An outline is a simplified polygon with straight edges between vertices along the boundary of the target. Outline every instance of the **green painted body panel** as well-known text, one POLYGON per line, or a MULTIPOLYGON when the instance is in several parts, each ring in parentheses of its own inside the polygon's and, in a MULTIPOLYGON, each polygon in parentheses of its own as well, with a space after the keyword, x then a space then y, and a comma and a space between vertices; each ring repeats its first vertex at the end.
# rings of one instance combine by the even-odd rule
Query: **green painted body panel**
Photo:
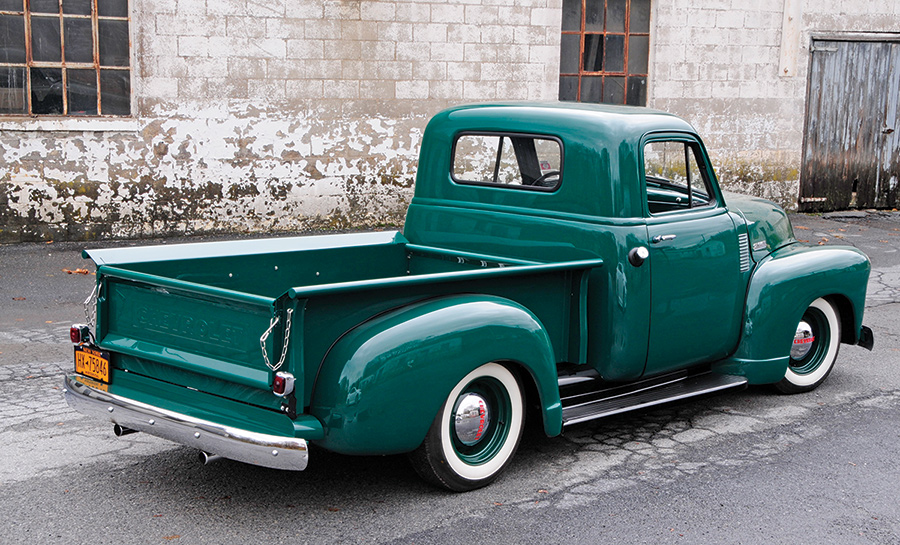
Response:
POLYGON ((417 448, 452 387, 470 371, 493 360, 505 363, 537 391, 546 434, 560 434, 562 419, 557 373, 559 364, 592 366, 609 386, 681 369, 700 368, 747 376, 752 383, 775 383, 783 377, 795 327, 808 303, 820 296, 832 297, 844 321, 843 342, 855 342, 859 333, 869 264, 865 256, 849 248, 809 248, 796 242, 785 212, 769 201, 721 193, 700 138, 684 119, 650 109, 594 105, 509 103, 462 106, 439 113, 426 126, 414 194, 403 231, 85 251, 98 265, 97 341, 112 354, 112 391, 183 412, 256 430, 305 438, 334 451, 358 454, 406 452, 417 448), (556 189, 526 190, 454 182, 450 172, 455 138, 463 133, 539 135, 561 143, 561 176, 556 189), (649 138, 692 142, 701 151, 700 165, 711 182, 712 205, 650 215, 641 149, 649 138), (294 406, 271 393, 273 371, 267 366, 259 343, 264 332, 269 362, 296 376, 294 406), (640 265, 628 261, 630 250, 647 247, 650 257, 640 265))
POLYGON ((811 302, 820 297, 828 298, 839 307, 842 324, 842 342, 856 344, 860 332, 870 265, 865 255, 855 248, 834 246, 822 247, 810 247, 795 243, 775 251, 760 262, 754 271, 748 290, 740 345, 732 356, 713 367, 720 372, 747 376, 751 384, 775 383, 783 377, 787 369, 794 328, 811 302))
POLYGON ((378 317, 352 330, 335 345, 324 361, 316 383, 310 412, 320 420, 327 431, 320 445, 337 452, 386 454, 413 450, 420 444, 446 396, 460 378, 486 362, 508 362, 538 386, 546 433, 556 436, 561 430, 561 407, 556 381, 556 362, 546 330, 534 314, 524 307, 506 299, 479 295, 454 295, 417 303, 378 317))
POLYGON ((754 260, 758 262, 772 252, 782 247, 796 242, 790 221, 785 211, 778 205, 765 199, 732 193, 725 193, 725 197, 731 210, 742 216, 747 225, 754 260))
POLYGON ((724 358, 734 350, 740 334, 739 324, 744 304, 745 283, 740 271, 738 242, 732 220, 723 207, 654 217, 648 221, 648 237, 677 235, 675 239, 649 245, 650 253, 648 264, 651 270, 652 298, 650 316, 650 341, 645 374, 652 375, 724 358))

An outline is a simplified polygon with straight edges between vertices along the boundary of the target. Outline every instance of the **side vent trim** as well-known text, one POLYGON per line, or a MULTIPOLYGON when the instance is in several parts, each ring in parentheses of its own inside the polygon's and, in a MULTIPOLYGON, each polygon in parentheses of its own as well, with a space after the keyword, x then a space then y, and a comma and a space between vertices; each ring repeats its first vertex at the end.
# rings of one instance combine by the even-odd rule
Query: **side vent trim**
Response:
POLYGON ((745 233, 738 234, 738 238, 740 253, 740 270, 742 273, 750 270, 751 266, 750 248, 748 235, 745 233))

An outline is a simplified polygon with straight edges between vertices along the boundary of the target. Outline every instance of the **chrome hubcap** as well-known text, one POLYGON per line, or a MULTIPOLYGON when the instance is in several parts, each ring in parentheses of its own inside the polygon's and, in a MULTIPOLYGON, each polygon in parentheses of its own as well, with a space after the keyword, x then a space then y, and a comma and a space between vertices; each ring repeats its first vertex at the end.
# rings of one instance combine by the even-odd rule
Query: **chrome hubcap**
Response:
POLYGON ((470 393, 464 395, 459 398, 454 409, 454 423, 456 436, 463 445, 470 446, 474 445, 482 439, 490 423, 490 417, 485 399, 476 394, 470 393))
POLYGON ((798 324, 790 354, 792 359, 797 360, 802 360, 810 351, 815 341, 812 328, 807 322, 802 321, 798 324))

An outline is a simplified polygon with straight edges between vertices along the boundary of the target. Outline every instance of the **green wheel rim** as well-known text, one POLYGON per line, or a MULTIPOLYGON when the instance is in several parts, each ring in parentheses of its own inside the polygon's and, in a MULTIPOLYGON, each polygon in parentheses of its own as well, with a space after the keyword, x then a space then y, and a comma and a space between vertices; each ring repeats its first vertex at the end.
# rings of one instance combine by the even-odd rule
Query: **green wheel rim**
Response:
POLYGON ((469 394, 476 394, 484 399, 491 417, 490 422, 481 439, 473 445, 466 445, 457 437, 452 414, 450 420, 446 423, 450 428, 450 435, 453 448, 460 460, 470 465, 477 465, 485 463, 494 458, 502 448, 508 436, 512 411, 512 405, 507 391, 499 381, 491 377, 481 377, 468 384, 459 395, 458 399, 462 398, 469 394))
POLYGON ((826 316, 817 308, 811 307, 804 313, 802 320, 810 325, 814 339, 813 346, 807 354, 801 359, 790 358, 790 370, 799 375, 807 375, 817 370, 823 362, 825 356, 831 341, 830 337, 831 333, 828 324, 826 316))

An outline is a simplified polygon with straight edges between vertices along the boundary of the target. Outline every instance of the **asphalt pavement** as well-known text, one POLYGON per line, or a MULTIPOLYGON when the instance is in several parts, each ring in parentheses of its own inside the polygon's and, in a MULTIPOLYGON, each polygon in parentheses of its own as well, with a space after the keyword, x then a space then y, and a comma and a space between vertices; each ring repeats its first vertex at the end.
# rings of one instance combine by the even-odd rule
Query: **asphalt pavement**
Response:
MULTIPOLYGON (((84 320, 82 304, 94 282, 92 265, 79 256, 84 244, 25 244, 0 247, 0 514, 0 543, 532 543, 799 543, 900 544, 900 417, 900 212, 854 212, 820 216, 792 215, 796 236, 813 244, 851 244, 865 251, 874 263, 864 322, 875 331, 875 351, 843 345, 836 369, 825 384, 813 393, 782 397, 760 387, 573 427, 555 439, 530 431, 508 471, 491 487, 464 494, 448 494, 421 483, 403 456, 353 458, 312 449, 308 471, 292 474, 227 461, 201 467, 194 450, 141 434, 115 438, 110 427, 69 410, 61 395, 61 374, 73 365, 68 325, 84 320)), ((89 243, 88 247, 174 242, 168 241, 89 243)))

